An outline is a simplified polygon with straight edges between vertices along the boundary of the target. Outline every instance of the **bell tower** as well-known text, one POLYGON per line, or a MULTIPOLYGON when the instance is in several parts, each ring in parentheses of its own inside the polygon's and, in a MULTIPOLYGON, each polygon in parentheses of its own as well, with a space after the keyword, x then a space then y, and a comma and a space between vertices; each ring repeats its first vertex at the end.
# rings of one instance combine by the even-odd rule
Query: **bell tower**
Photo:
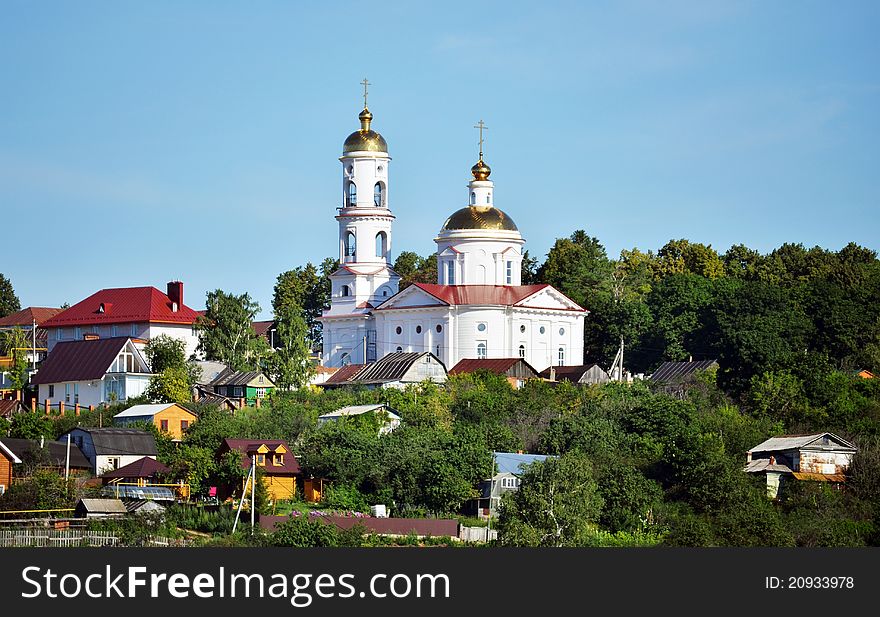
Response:
POLYGON ((372 128, 373 115, 368 108, 367 99, 369 82, 365 79, 362 83, 364 87, 364 107, 358 116, 360 128, 349 135, 344 142, 342 155, 339 159, 342 165, 342 183, 341 205, 337 207, 339 263, 341 267, 331 275, 331 307, 323 314, 328 320, 324 322, 324 357, 326 366, 337 366, 344 362, 364 363, 370 359, 363 343, 366 339, 368 326, 366 318, 371 310, 398 292, 400 276, 391 268, 391 248, 393 215, 389 207, 389 165, 391 160, 385 139, 372 128), (361 325, 356 333, 346 335, 353 343, 333 342, 336 319, 347 316, 354 318, 360 317, 361 325), (331 348, 337 346, 336 352, 331 348))

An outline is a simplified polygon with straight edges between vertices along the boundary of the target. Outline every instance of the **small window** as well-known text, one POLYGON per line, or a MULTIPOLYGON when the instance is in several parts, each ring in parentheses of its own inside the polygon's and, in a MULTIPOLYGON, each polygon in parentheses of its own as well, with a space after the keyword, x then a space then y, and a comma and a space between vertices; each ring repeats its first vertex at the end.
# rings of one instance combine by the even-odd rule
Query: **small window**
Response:
POLYGON ((400 335, 402 332, 402 328, 401 326, 397 326, 395 329, 396 334, 400 335))
POLYGON ((387 289, 383 289, 382 293, 383 297, 387 297, 388 295, 388 291, 387 289))
POLYGON ((355 182, 350 182, 348 186, 348 197, 347 201, 349 206, 354 206, 357 202, 357 188, 355 182))
POLYGON ((520 358, 525 358, 526 354, 526 350, 525 346, 521 344, 518 349, 520 358))
POLYGON ((435 354, 439 359, 441 352, 441 346, 439 345, 437 345, 435 350, 435 354))
POLYGON ((417 334, 421 334, 422 332, 422 327, 421 325, 417 325, 415 329, 415 330, 417 334))
POLYGON ((396 348, 396 352, 402 352, 403 350, 401 346, 397 346, 396 348))
POLYGON ((62 340, 63 336, 63 333, 62 328, 56 328, 56 340, 62 340))
POLYGON ((559 335, 561 336, 565 335, 565 330, 564 328, 560 328, 559 331, 559 335))
POLYGON ((480 332, 485 332, 487 329, 487 324, 482 322, 477 325, 477 330, 480 332))
POLYGON ((256 457, 256 461, 257 465, 264 466, 265 464, 265 455, 263 454, 257 454, 256 457))
POLYGON ((446 264, 446 283, 449 285, 455 285, 455 266, 454 261, 450 260, 445 262, 446 264))
POLYGON ((513 270, 512 261, 506 261, 506 282, 509 286, 512 284, 513 276, 513 270))
POLYGON ((346 168, 346 171, 348 175, 352 175, 353 173, 353 167, 354 166, 350 165, 346 168))
POLYGON ((161 431, 168 432, 169 426, 169 421, 166 419, 162 419, 164 420, 160 420, 160 427, 161 431))
POLYGON ((119 329, 118 325, 113 325, 111 329, 111 337, 115 337, 119 336, 119 329))
POLYGON ((487 193, 486 198, 486 203, 489 204, 491 203, 491 195, 487 193))
POLYGON ((521 326, 520 324, 520 331, 521 333, 525 333, 526 331, 526 327, 523 323, 521 326))
POLYGON ((544 326, 541 326, 539 329, 539 333, 541 334, 545 334, 546 331, 544 326))
POLYGON ((356 237, 353 231, 346 231, 345 240, 344 253, 345 257, 354 257, 356 253, 356 237))
POLYGON ((347 285, 343 285, 341 289, 341 294, 343 297, 347 297, 351 295, 350 287, 347 285))
POLYGON ((277 466, 283 466, 284 463, 283 454, 276 454, 274 458, 274 465, 277 466))
POLYGON ((563 347, 559 347, 558 350, 558 364, 561 366, 565 364, 565 348, 563 347))
POLYGON ((132 323, 130 327, 130 336, 133 337, 137 337, 138 332, 137 325, 138 324, 132 323))
POLYGON ((181 420, 180 423, 180 427, 181 431, 185 431, 187 430, 189 425, 189 421, 185 420, 181 420))
POLYGON ((82 337, 82 331, 80 327, 76 327, 74 330, 74 339, 79 341, 82 337))
POLYGON ((55 388, 54 384, 49 384, 48 387, 48 398, 52 399, 55 395, 55 388))
POLYGON ((471 202, 470 200, 471 205, 475 205, 476 203, 476 196, 475 192, 472 192, 471 195, 471 202))
POLYGON ((343 353, 341 357, 341 365, 344 366, 351 364, 351 359, 350 354, 346 353, 343 353))
POLYGON ((77 404, 79 403, 79 385, 78 383, 74 383, 74 403, 77 404))
POLYGON ((70 384, 66 382, 65 387, 65 402, 68 403, 70 402, 70 384))
POLYGON ((441 324, 437 324, 435 330, 437 331, 435 332, 441 333, 443 329, 442 325, 441 324))
POLYGON ((378 257, 385 257, 387 250, 387 234, 383 231, 376 234, 375 241, 375 255, 378 257))
POLYGON ((479 341, 477 345, 477 359, 486 359, 487 355, 487 345, 486 341, 479 341))

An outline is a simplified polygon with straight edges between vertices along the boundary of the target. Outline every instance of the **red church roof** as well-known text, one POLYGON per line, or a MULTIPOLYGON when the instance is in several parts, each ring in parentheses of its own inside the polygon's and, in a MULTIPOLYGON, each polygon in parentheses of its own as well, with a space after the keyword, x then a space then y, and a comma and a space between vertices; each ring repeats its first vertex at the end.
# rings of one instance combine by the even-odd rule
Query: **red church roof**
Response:
POLYGON ((19 326, 25 328, 31 328, 35 320, 38 327, 42 326, 44 322, 48 320, 64 310, 60 308, 34 307, 28 307, 15 313, 6 316, 0 319, 0 328, 19 326))
MULTIPOLYGON (((448 305, 493 305, 514 306, 544 289, 553 287, 547 284, 525 285, 448 285, 417 283, 413 283, 412 286, 418 288, 448 305)), ((572 301, 570 302, 579 308, 555 309, 583 312, 587 312, 572 301)), ((398 307, 393 305, 389 306, 382 305, 379 309, 393 309, 398 307)), ((562 293, 554 289, 555 293, 562 293)))
POLYGON ((140 287, 105 289, 99 291, 44 322, 41 327, 48 328, 67 326, 84 326, 106 324, 142 322, 184 324, 193 324, 200 315, 182 303, 174 310, 172 301, 167 294, 153 287, 140 287))

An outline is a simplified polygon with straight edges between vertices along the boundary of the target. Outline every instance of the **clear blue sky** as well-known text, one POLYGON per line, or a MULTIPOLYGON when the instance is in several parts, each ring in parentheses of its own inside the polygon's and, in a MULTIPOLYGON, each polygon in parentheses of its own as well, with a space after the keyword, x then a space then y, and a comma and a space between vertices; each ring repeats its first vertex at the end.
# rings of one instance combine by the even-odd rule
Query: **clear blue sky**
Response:
POLYGON ((187 305, 202 308, 206 289, 248 292, 269 312, 274 281, 279 272, 335 254, 342 141, 357 125, 363 76, 371 81, 370 107, 393 156, 389 197, 395 215, 393 251, 433 252, 432 239, 447 215, 467 202, 466 183, 477 153, 476 120, 489 125, 485 150, 496 184, 496 204, 514 217, 532 253, 542 258, 555 240, 581 227, 601 241, 613 258, 624 248, 657 249, 673 237, 709 243, 720 251, 740 242, 765 252, 787 241, 838 249, 850 241, 880 250, 880 146, 880 2, 436 2, 417 5, 410 2, 4 2, 0 7, 0 223, 4 245, 0 269, 11 280, 24 306, 72 304, 103 287, 164 284, 175 277, 185 281, 187 305))

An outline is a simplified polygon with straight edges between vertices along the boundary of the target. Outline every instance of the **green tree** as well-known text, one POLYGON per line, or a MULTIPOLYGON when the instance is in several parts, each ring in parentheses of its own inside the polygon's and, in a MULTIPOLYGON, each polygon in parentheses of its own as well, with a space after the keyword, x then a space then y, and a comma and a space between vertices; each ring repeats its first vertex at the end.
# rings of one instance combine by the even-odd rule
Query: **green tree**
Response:
POLYGON ((338 267, 338 261, 327 257, 317 267, 310 262, 303 266, 282 273, 278 275, 274 289, 272 305, 275 315, 289 314, 293 307, 300 311, 308 329, 308 337, 313 348, 321 344, 321 325, 318 320, 324 308, 329 304, 331 288, 330 276, 338 267))
POLYGON ((276 386, 283 390, 302 387, 308 379, 310 373, 308 327, 301 309, 291 302, 285 302, 278 307, 275 314, 277 339, 275 352, 272 356, 270 362, 272 376, 276 386))
POLYGON ((540 280, 555 287, 582 306, 590 306, 594 295, 608 288, 612 269, 612 265, 603 246, 596 238, 588 236, 583 230, 577 230, 569 238, 557 239, 548 254, 547 259, 537 272, 540 280))
POLYGON ((259 367, 261 361, 268 353, 264 339, 256 335, 252 327, 252 322, 260 310, 259 304, 251 299, 247 293, 236 296, 218 289, 207 293, 206 313, 196 324, 200 339, 198 349, 204 354, 206 359, 221 362, 236 370, 252 370, 259 367))
POLYGON ((157 374, 153 374, 144 393, 146 397, 153 402, 186 403, 192 400, 192 382, 190 374, 185 368, 177 367, 168 367, 157 374))
POLYGON ((29 377, 28 370, 27 350, 31 345, 27 331, 19 327, 13 328, 0 332, 0 346, 5 354, 12 357, 12 365, 8 371, 9 379, 13 389, 21 391, 27 385, 29 377))
POLYGON ((150 379, 145 395, 151 400, 157 402, 171 402, 184 403, 192 400, 192 389, 198 379, 200 372, 198 365, 186 362, 185 347, 184 341, 163 334, 151 339, 145 347, 145 354, 153 374, 150 379))
POLYGON ((403 251, 398 256, 394 263, 393 268, 401 277, 399 287, 401 290, 414 283, 427 283, 432 284, 437 282, 437 268, 436 255, 432 254, 426 257, 421 257, 416 253, 408 251, 403 251))
POLYGON ((699 243, 692 243, 684 238, 678 240, 671 240, 658 251, 655 265, 655 274, 659 279, 672 274, 695 274, 711 279, 723 276, 725 272, 724 263, 712 246, 699 243))
POLYGON ((524 285, 536 284, 541 282, 538 278, 538 270, 540 265, 538 259, 530 255, 529 251, 527 250, 523 253, 521 265, 521 283, 524 285))
POLYGON ((499 522, 499 539, 501 544, 511 546, 580 546, 589 545, 601 513, 603 504, 589 459, 579 453, 568 453, 557 459, 548 459, 544 462, 531 464, 521 477, 522 482, 518 490, 507 493, 502 500, 499 522))
POLYGON ((0 273, 0 317, 4 317, 21 310, 20 302, 15 292, 11 282, 4 274, 0 273))

